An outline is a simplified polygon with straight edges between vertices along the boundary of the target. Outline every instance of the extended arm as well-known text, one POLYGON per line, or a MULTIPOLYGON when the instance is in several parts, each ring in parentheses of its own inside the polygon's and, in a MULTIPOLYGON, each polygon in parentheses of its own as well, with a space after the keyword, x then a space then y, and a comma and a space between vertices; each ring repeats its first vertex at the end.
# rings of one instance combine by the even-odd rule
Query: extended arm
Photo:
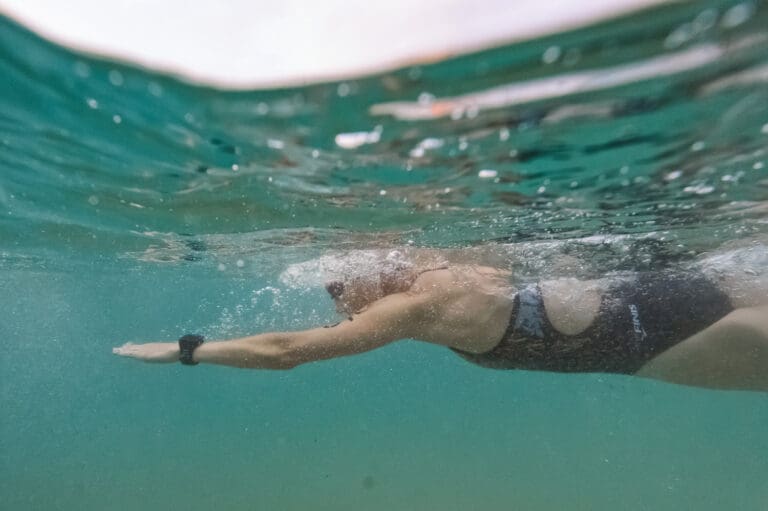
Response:
MULTIPOLYGON (((194 352, 194 361, 245 368, 266 369, 288 369, 303 363, 365 352, 402 338, 418 338, 427 326, 428 316, 425 312, 426 296, 402 293, 388 296, 374 303, 364 312, 335 326, 318 328, 303 331, 267 333, 232 340, 206 343, 194 352)), ((178 362, 179 352, 177 343, 128 344, 112 350, 115 354, 151 362, 178 362)))

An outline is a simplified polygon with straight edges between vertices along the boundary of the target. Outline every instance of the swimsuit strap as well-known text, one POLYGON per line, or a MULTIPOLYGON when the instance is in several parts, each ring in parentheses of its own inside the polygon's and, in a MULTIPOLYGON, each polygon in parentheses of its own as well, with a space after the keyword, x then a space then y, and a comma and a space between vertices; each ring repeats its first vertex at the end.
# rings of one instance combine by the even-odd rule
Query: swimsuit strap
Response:
POLYGON ((512 334, 517 337, 524 337, 541 339, 545 338, 544 331, 546 321, 544 305, 542 294, 538 285, 534 284, 526 287, 519 291, 515 297, 515 301, 518 306, 514 319, 511 332, 505 332, 503 339, 506 339, 508 334, 512 334))
MULTIPOLYGON (((519 317, 519 312, 521 304, 520 294, 519 292, 514 294, 513 300, 513 304, 512 309, 510 315, 510 320, 507 325, 506 329, 501 338, 500 344, 505 340, 510 338, 514 336, 517 329, 518 328, 516 318, 519 317)), ((493 352, 493 349, 489 350, 493 352)))
POLYGON ((526 287, 514 294, 513 301, 513 306, 510 315, 510 320, 499 344, 501 344, 512 338, 519 337, 536 338, 541 339, 545 338, 544 331, 546 327, 546 322, 543 298, 539 286, 535 284, 526 287))

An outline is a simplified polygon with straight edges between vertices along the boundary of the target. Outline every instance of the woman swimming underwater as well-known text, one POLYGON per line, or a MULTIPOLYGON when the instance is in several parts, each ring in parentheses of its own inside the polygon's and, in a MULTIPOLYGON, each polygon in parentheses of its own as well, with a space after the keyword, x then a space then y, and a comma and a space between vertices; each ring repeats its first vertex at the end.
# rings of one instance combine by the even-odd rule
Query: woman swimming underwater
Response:
POLYGON ((509 271, 486 265, 467 263, 447 252, 411 249, 390 259, 369 275, 328 282, 325 287, 346 319, 335 325, 301 331, 265 333, 233 340, 205 343, 199 335, 185 335, 177 342, 128 344, 112 349, 115 354, 150 362, 208 363, 255 369, 288 369, 309 362, 365 352, 401 339, 414 339, 446 346, 468 361, 490 368, 578 372, 622 373, 706 388, 768 391, 768 249, 759 244, 730 255, 715 256, 695 264, 658 271, 611 275, 592 280, 564 278, 517 284, 509 271), (748 258, 752 267, 743 266, 748 258))

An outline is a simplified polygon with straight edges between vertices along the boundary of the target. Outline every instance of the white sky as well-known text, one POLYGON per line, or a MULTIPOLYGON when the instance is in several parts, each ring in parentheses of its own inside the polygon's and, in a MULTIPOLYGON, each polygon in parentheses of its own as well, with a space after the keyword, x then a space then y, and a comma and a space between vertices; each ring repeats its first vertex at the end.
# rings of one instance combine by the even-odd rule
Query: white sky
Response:
POLYGON ((664 1, 657 0, 541 0, 537 2, 520 0, 382 0, 378 2, 355 2, 347 0, 220 0, 203 2, 194 0, 0 0, 0 10, 52 40, 79 49, 135 62, 148 67, 181 75, 196 81, 231 88, 245 88, 271 85, 303 83, 316 80, 349 77, 413 62, 426 61, 507 41, 524 39, 588 23, 595 20, 664 1))

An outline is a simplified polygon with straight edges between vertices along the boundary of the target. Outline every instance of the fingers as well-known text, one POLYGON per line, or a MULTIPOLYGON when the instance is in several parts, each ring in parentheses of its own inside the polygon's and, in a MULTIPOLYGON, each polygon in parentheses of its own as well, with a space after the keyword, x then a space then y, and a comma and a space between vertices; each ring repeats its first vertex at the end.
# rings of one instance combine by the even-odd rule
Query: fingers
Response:
POLYGON ((129 342, 119 347, 116 347, 112 349, 113 354, 123 356, 132 357, 136 356, 137 352, 137 346, 130 342, 129 342))

